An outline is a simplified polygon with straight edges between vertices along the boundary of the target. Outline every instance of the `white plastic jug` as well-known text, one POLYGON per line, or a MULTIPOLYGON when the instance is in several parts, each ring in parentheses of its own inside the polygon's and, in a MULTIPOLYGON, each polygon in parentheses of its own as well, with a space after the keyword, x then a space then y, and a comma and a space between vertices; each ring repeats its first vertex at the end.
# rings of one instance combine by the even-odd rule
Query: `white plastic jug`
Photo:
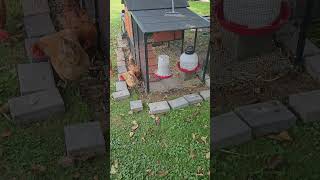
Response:
POLYGON ((180 57, 180 68, 183 69, 190 71, 191 71, 197 68, 198 66, 198 55, 194 52, 194 48, 192 46, 188 46, 185 51, 180 57))
POLYGON ((166 78, 171 77, 172 74, 169 67, 170 67, 169 62, 169 56, 167 55, 159 55, 158 60, 158 68, 156 74, 158 77, 162 78, 166 78))

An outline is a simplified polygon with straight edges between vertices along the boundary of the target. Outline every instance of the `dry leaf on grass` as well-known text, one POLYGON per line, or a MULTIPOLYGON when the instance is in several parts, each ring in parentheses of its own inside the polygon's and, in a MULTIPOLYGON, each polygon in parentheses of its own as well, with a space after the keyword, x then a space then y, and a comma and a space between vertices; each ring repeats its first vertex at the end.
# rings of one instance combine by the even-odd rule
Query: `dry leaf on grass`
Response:
POLYGON ((271 157, 268 162, 267 168, 271 170, 273 170, 277 169, 284 164, 285 161, 283 157, 279 155, 274 155, 276 156, 271 157))
POLYGON ((42 165, 32 165, 31 170, 35 173, 42 173, 46 171, 46 167, 42 165))
POLYGON ((198 167, 197 171, 196 176, 204 176, 204 172, 203 168, 199 167, 198 167))
POLYGON ((163 177, 168 175, 168 171, 159 171, 157 174, 158 176, 163 177))
POLYGON ((202 136, 201 139, 203 143, 207 144, 207 136, 202 136))
POLYGON ((133 114, 133 111, 129 111, 128 114, 131 115, 133 114))
POLYGON ((93 178, 93 180, 99 180, 98 174, 97 176, 96 174, 93 178))
POLYGON ((294 139, 292 139, 287 131, 284 131, 276 135, 270 135, 268 136, 271 140, 272 139, 280 141, 288 141, 290 142, 294 139))
POLYGON ((159 126, 161 121, 160 117, 158 116, 156 116, 155 121, 156 125, 159 126))
POLYGON ((196 133, 192 133, 192 139, 195 140, 196 140, 197 136, 196 138, 197 134, 196 133))
POLYGON ((5 131, 1 133, 1 137, 3 138, 7 138, 11 136, 12 135, 12 131, 10 129, 6 129, 5 131))
POLYGON ((61 166, 66 168, 67 167, 73 166, 74 162, 74 159, 70 157, 66 156, 62 157, 58 162, 59 166, 60 164, 61 166))
POLYGON ((154 115, 149 116, 153 119, 155 119, 157 117, 154 115))
POLYGON ((129 134, 130 138, 134 136, 134 132, 130 132, 129 134))
POLYGON ((190 157, 191 159, 195 159, 196 158, 196 154, 194 150, 192 148, 190 151, 190 157))
POLYGON ((133 121, 132 123, 133 127, 132 125, 131 129, 133 132, 137 130, 139 126, 137 122, 135 121, 133 121))
POLYGON ((117 171, 114 165, 111 166, 110 174, 112 174, 113 175, 117 173, 117 171))
POLYGON ((152 170, 151 169, 147 169, 146 172, 147 172, 147 176, 154 176, 154 174, 152 170))

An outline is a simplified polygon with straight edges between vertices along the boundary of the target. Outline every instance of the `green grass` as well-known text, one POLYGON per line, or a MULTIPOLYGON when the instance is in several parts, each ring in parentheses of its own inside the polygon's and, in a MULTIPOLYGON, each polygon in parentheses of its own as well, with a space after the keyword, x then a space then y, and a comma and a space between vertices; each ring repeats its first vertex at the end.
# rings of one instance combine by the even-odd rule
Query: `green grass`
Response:
MULTIPOLYGON (((74 174, 79 173, 82 179, 92 179, 96 175, 100 178, 105 179, 107 162, 102 158, 87 162, 80 162, 71 167, 65 168, 61 167, 58 162, 60 158, 65 155, 63 126, 70 124, 85 122, 90 118, 91 114, 87 105, 80 97, 77 85, 69 85, 65 90, 61 91, 65 102, 67 112, 61 117, 52 117, 48 122, 37 124, 27 127, 16 127, 0 114, 0 134, 8 129, 13 133, 7 138, 0 137, 0 179, 28 179, 39 179, 43 180, 50 179, 72 179, 74 174), (33 165, 40 165, 47 168, 43 173, 35 173, 31 170, 33 165)), ((18 82, 15 67, 16 63, 27 63, 26 56, 24 50, 24 43, 23 30, 18 30, 18 25, 23 23, 22 18, 22 9, 19 0, 5 1, 8 3, 9 11, 7 29, 12 35, 14 40, 8 43, 0 44, 0 104, 7 102, 8 99, 15 96, 19 96, 18 82)))
POLYGON ((189 1, 190 9, 196 13, 203 16, 209 16, 210 14, 210 7, 209 9, 210 3, 208 2, 201 2, 189 1))
MULTIPOLYGON (((154 119, 148 113, 148 107, 144 103, 144 111, 132 115, 128 113, 130 111, 129 100, 118 102, 111 100, 110 104, 111 110, 111 160, 113 165, 118 161, 118 168, 116 168, 116 173, 112 175, 112 179, 202 179, 208 179, 209 161, 205 156, 209 151, 209 114, 210 102, 203 102, 200 107, 193 106, 180 110, 171 111, 170 113, 160 116, 161 121, 161 125, 157 126, 154 119), (133 137, 129 138, 133 120, 137 122, 139 126, 133 137), (204 173, 204 177, 196 175, 198 168, 203 169, 204 173), (200 139, 202 137, 207 137, 207 144, 203 143, 200 139), (190 151, 194 151, 195 156, 193 160, 190 156, 190 151), (167 172, 166 176, 160 177, 161 172, 167 172), (193 133, 197 134, 196 139, 192 138, 193 133)), ((119 13, 123 7, 118 0, 111 0, 111 60, 115 69, 116 59, 115 51, 117 42, 116 37, 120 32, 120 28, 119 13)), ((192 9, 204 13, 208 12, 209 4, 206 4, 207 8, 201 5, 205 4, 200 2, 201 6, 197 3, 192 3, 192 9)), ((136 92, 132 92, 131 101, 140 98, 140 94, 136 92)), ((111 81, 111 93, 115 90, 114 84, 116 80, 116 74, 111 81)))

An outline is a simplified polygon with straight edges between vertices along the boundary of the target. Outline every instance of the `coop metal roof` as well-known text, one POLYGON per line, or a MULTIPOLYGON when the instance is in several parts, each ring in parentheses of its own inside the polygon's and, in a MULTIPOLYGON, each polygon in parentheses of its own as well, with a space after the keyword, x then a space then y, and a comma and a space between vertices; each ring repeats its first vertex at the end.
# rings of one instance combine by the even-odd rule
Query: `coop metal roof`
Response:
POLYGON ((177 8, 175 11, 180 13, 182 15, 177 17, 173 16, 165 16, 166 12, 171 11, 171 9, 146 10, 144 11, 132 11, 132 15, 134 19, 140 28, 143 33, 161 32, 166 31, 171 31, 191 29, 202 28, 209 28, 210 24, 209 21, 186 8, 177 8))
MULTIPOLYGON (((162 9, 171 8, 172 6, 172 1, 170 0, 124 0, 127 7, 129 11, 147 10, 158 9, 162 9)), ((188 7, 189 5, 187 1, 188 0, 174 0, 175 6, 177 8, 188 7)))

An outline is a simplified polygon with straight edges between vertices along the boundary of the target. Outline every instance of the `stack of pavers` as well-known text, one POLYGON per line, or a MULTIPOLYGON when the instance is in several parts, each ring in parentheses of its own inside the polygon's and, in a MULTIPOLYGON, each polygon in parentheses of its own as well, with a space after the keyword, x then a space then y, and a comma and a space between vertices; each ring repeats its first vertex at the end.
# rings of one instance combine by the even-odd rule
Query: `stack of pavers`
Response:
POLYGON ((151 103, 148 104, 149 108, 149 114, 160 114, 168 112, 172 109, 172 110, 184 108, 190 105, 194 105, 202 102, 205 100, 210 100, 210 90, 207 90, 203 91, 199 92, 201 93, 196 93, 185 95, 184 96, 173 100, 167 101, 163 101, 151 103))
POLYGON ((57 88, 56 88, 52 70, 51 65, 47 62, 41 62, 39 63, 25 64, 21 64, 17 65, 17 69, 19 80, 20 90, 21 96, 10 99, 9 102, 10 111, 14 122, 17 124, 25 125, 42 120, 46 120, 55 115, 64 113, 65 109, 63 100, 57 88))
MULTIPOLYGON (((50 16, 50 10, 47 0, 23 0, 24 22, 26 34, 25 47, 27 56, 31 62, 30 64, 19 64, 17 68, 20 86, 21 96, 9 100, 10 111, 14 122, 18 124, 29 124, 36 121, 50 119, 50 117, 59 115, 65 113, 65 107, 64 102, 56 86, 51 65, 49 62, 49 58, 45 56, 39 57, 34 56, 32 51, 32 45, 42 37, 56 32, 50 16)), ((105 154, 105 142, 99 122, 90 122, 81 124, 67 126, 64 128, 65 136, 65 142, 67 155, 72 156, 76 156, 90 153, 105 154)))
POLYGON ((33 44, 39 40, 42 37, 56 32, 50 16, 50 11, 47 0, 22 0, 23 9, 24 13, 24 24, 27 37, 25 40, 25 45, 26 53, 30 61, 32 62, 47 61, 49 57, 41 56, 34 56, 33 53, 32 48, 33 44))

